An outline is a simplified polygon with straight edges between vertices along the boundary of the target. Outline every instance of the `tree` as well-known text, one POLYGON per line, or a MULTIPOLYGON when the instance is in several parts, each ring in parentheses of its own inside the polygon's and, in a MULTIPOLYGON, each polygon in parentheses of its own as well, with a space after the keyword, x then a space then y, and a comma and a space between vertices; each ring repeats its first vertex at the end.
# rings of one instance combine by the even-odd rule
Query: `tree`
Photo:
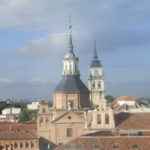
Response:
POLYGON ((19 122, 26 122, 31 120, 30 112, 26 109, 23 109, 19 116, 19 122))
POLYGON ((114 99, 115 98, 111 95, 106 95, 105 97, 108 103, 112 103, 114 99))

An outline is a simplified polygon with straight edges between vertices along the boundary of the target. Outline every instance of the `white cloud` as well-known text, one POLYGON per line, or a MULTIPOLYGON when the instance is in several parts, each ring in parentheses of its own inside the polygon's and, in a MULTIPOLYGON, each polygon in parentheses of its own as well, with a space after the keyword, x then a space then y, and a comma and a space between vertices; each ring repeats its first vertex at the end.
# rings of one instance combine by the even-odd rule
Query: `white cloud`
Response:
POLYGON ((23 54, 27 54, 37 56, 46 56, 47 54, 51 54, 56 53, 54 54, 60 53, 64 51, 65 47, 67 44, 67 40, 66 36, 67 37, 65 33, 58 33, 54 34, 49 34, 48 36, 42 37, 41 38, 32 40, 21 48, 17 50, 23 54))

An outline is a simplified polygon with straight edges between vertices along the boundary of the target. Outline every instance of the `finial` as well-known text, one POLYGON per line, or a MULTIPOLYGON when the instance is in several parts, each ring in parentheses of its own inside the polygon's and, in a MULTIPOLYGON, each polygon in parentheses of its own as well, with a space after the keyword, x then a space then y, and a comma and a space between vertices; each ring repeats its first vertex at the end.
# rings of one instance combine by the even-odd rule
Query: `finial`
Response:
POLYGON ((72 37, 72 27, 71 20, 71 16, 69 16, 69 51, 72 52, 73 52, 73 48, 72 37))
POLYGON ((96 40, 94 40, 94 59, 98 59, 98 57, 96 45, 96 40))

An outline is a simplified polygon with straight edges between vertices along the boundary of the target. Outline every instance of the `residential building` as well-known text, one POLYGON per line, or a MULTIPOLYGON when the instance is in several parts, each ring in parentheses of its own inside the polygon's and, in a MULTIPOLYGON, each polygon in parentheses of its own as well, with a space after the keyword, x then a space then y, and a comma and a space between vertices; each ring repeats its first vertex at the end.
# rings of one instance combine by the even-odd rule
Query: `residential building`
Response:
POLYGON ((38 110, 39 104, 40 103, 36 101, 34 102, 30 103, 32 104, 27 104, 27 109, 30 110, 38 110))

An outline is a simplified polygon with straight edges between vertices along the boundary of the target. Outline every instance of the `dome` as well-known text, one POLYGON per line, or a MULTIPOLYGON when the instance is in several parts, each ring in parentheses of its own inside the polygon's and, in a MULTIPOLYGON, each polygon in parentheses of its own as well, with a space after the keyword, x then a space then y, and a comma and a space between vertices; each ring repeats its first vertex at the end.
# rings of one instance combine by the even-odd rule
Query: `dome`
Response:
POLYGON ((63 76, 62 80, 60 82, 57 87, 56 86, 55 92, 60 92, 58 91, 65 92, 78 92, 83 93, 81 92, 85 93, 89 93, 89 90, 88 89, 82 81, 81 81, 79 76, 71 75, 67 75, 69 76, 63 76))

